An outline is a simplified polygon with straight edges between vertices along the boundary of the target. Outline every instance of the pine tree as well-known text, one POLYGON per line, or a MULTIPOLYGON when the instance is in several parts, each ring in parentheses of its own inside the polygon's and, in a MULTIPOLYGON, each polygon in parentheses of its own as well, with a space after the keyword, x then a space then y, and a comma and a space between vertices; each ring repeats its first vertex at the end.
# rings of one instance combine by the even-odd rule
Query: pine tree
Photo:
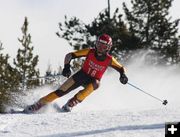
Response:
POLYGON ((49 63, 47 70, 46 69, 45 80, 45 84, 52 84, 54 81, 52 72, 51 65, 49 63))
POLYGON ((18 76, 18 72, 13 68, 12 68, 8 62, 9 56, 8 54, 4 55, 3 56, 2 49, 3 51, 2 44, 0 41, 0 112, 3 112, 5 108, 4 104, 5 105, 10 104, 12 99, 12 94, 10 93, 15 92, 19 91, 18 90, 19 83, 18 82, 19 77, 18 76))
POLYGON ((104 33, 108 34, 112 37, 113 41, 113 47, 109 54, 111 54, 117 57, 119 57, 119 55, 123 55, 121 56, 127 55, 128 51, 129 50, 133 50, 141 47, 138 45, 139 39, 129 32, 125 24, 122 19, 122 14, 119 14, 119 9, 117 8, 114 13, 112 17, 109 16, 110 12, 106 9, 102 12, 100 12, 98 16, 89 24, 86 24, 81 21, 77 17, 73 17, 69 21, 65 15, 65 21, 63 26, 62 23, 59 23, 59 27, 60 31, 56 33, 58 36, 67 40, 71 46, 73 46, 75 50, 77 50, 95 46, 95 41, 99 35, 103 34, 104 33))
POLYGON ((58 85, 61 84, 62 80, 63 79, 64 79, 61 74, 62 74, 62 68, 60 65, 57 70, 58 71, 55 71, 53 72, 50 64, 49 64, 47 69, 46 72, 46 73, 44 77, 45 79, 44 80, 44 84, 49 85, 50 85, 56 88, 60 86, 58 85))
POLYGON ((119 13, 119 9, 117 8, 113 14, 113 15, 111 18, 107 9, 103 12, 99 13, 98 17, 90 24, 86 26, 88 32, 93 36, 98 36, 104 33, 106 33, 108 34, 112 37, 113 41, 113 46, 110 52, 110 54, 111 54, 118 58, 119 58, 120 56, 121 60, 126 60, 130 56, 130 52, 133 50, 135 50, 140 48, 142 47, 138 45, 139 41, 138 37, 136 37, 128 30, 126 25, 122 19, 122 14, 119 13))
POLYGON ((131 12, 127 7, 125 3, 123 3, 123 6, 129 26, 130 31, 134 33, 135 35, 141 39, 140 44, 146 49, 151 49, 160 55, 158 61, 165 64, 169 63, 171 64, 176 63, 180 61, 179 49, 180 45, 178 41, 180 40, 178 37, 178 29, 179 19, 175 20, 176 21, 171 21, 171 17, 169 15, 169 10, 172 5, 172 0, 131 0, 132 8, 131 12))
POLYGON ((26 16, 24 22, 24 23, 21 29, 23 35, 21 39, 19 37, 18 39, 22 46, 22 48, 19 48, 18 51, 16 58, 15 60, 14 58, 14 63, 20 75, 20 81, 22 85, 22 88, 31 88, 36 86, 39 85, 39 80, 31 80, 29 79, 39 77, 39 71, 36 67, 38 63, 38 55, 34 56, 33 53, 34 47, 32 46, 30 46, 32 42, 31 40, 31 36, 28 32, 28 20, 26 16))

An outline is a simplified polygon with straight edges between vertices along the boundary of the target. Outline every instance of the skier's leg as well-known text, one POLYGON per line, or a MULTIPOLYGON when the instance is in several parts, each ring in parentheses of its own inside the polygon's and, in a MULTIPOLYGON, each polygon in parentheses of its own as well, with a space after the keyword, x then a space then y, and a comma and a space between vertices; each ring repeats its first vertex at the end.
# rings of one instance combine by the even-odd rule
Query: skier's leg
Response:
POLYGON ((74 81, 73 77, 70 77, 67 81, 60 86, 60 88, 55 91, 50 93, 47 95, 43 97, 38 101, 32 105, 28 106, 24 109, 24 112, 29 113, 30 113, 34 112, 38 110, 45 105, 49 104, 50 103, 56 99, 66 94, 72 90, 78 87, 78 84, 74 81))
POLYGON ((58 98, 63 96, 71 91, 77 87, 78 87, 78 86, 74 80, 72 76, 71 78, 70 78, 64 83, 60 86, 60 88, 53 92, 52 92, 49 94, 40 99, 40 101, 45 102, 43 103, 47 104, 53 101, 58 98))
POLYGON ((93 80, 92 82, 86 85, 84 89, 79 91, 74 97, 69 100, 68 101, 63 107, 62 106, 63 111, 70 112, 74 106, 75 106, 79 103, 81 102, 95 90, 98 88, 100 83, 99 80, 93 80))

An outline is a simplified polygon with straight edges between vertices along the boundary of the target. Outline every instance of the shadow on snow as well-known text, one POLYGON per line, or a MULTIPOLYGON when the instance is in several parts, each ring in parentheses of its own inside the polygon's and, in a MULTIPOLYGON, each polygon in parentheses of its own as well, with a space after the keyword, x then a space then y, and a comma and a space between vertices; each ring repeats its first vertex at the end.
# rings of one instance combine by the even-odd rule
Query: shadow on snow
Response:
POLYGON ((42 136, 40 137, 72 137, 77 136, 92 135, 104 133, 108 132, 119 131, 117 130, 122 131, 129 131, 142 130, 146 130, 161 129, 165 128, 164 122, 163 124, 158 124, 142 125, 134 125, 124 126, 120 126, 109 128, 103 129, 93 130, 87 131, 83 131, 68 133, 56 134, 52 135, 42 136))

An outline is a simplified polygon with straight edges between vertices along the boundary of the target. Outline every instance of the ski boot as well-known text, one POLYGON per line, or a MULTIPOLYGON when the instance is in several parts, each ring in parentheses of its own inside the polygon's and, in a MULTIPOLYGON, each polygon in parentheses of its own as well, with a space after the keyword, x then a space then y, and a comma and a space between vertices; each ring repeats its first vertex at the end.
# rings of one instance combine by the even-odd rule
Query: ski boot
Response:
POLYGON ((45 104, 40 101, 37 102, 31 105, 26 107, 23 111, 25 113, 34 113, 39 110, 39 109, 45 105, 45 104))
POLYGON ((78 104, 79 103, 81 102, 75 98, 77 97, 74 97, 68 101, 62 108, 62 111, 65 112, 71 112, 72 108, 78 104))

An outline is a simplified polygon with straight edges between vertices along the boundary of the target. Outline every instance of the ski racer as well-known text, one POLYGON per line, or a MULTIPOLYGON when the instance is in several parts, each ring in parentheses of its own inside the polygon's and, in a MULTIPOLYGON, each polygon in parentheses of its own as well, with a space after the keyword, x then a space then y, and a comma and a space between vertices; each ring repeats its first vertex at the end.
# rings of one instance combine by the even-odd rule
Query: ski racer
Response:
POLYGON ((83 86, 84 88, 85 89, 81 90, 70 99, 67 102, 61 109, 65 112, 70 112, 74 106, 81 102, 89 95, 95 90, 99 87, 101 79, 108 66, 112 67, 120 73, 120 77, 119 79, 122 84, 126 84, 128 82, 128 78, 125 74, 125 68, 119 63, 117 61, 113 56, 109 55, 109 52, 112 46, 112 39, 109 35, 105 34, 104 34, 100 36, 99 36, 97 40, 95 48, 84 49, 69 53, 65 56, 64 63, 64 67, 62 73, 62 75, 68 78, 58 89, 41 98, 40 99, 40 100, 35 103, 31 105, 26 107, 24 110, 25 113, 31 113, 35 112, 44 106, 65 95, 80 86, 83 86), (76 58, 80 58, 81 57, 85 57, 85 60, 83 64, 81 69, 73 75, 71 76, 70 64, 71 60, 76 58))

